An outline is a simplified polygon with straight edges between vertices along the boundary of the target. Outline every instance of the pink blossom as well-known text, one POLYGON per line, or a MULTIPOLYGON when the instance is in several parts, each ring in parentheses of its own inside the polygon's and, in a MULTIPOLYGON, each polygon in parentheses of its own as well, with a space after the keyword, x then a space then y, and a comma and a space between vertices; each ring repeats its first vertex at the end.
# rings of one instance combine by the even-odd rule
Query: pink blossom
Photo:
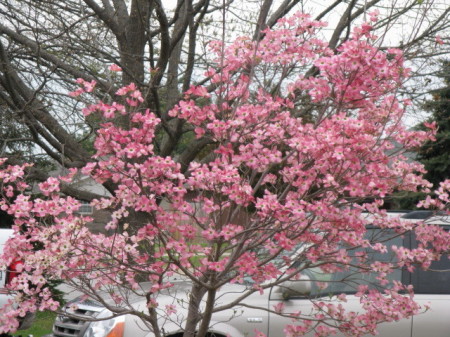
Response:
POLYGON ((109 66, 109 70, 116 72, 121 72, 122 70, 123 69, 116 64, 112 64, 109 66))
POLYGON ((279 303, 273 306, 273 310, 277 313, 279 313, 279 314, 283 312, 285 308, 285 303, 283 302, 279 302, 279 303))

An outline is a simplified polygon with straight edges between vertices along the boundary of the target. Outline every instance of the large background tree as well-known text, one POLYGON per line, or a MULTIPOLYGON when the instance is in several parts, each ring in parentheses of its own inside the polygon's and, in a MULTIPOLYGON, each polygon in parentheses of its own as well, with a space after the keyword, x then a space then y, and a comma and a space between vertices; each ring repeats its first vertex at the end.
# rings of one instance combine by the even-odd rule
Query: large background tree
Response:
POLYGON ((425 107, 431 114, 428 122, 435 122, 438 129, 436 136, 436 141, 432 141, 427 142, 419 149, 417 159, 424 165, 427 172, 424 176, 438 188, 439 183, 450 177, 450 158, 449 154, 450 148, 450 61, 443 61, 439 77, 445 82, 442 88, 432 91, 433 99, 426 102, 425 107))
MULTIPOLYGON (((67 168, 81 167, 92 160, 92 138, 99 126, 100 119, 94 115, 84 121, 80 113, 81 100, 68 97, 67 92, 74 89, 74 78, 98 82, 94 99, 113 100, 118 87, 133 82, 144 94, 143 108, 148 107, 161 119, 154 145, 160 155, 164 156, 176 153, 183 172, 194 158, 206 155, 211 140, 205 137, 194 139, 189 132, 190 126, 182 120, 171 118, 167 113, 180 99, 191 84, 205 81, 203 74, 211 60, 205 44, 211 39, 228 40, 244 31, 256 41, 262 39, 265 27, 273 27, 278 19, 297 10, 313 11, 317 19, 325 19, 331 23, 325 35, 331 49, 335 50, 348 39, 354 23, 366 20, 368 11, 379 10, 383 18, 374 25, 374 32, 379 35, 378 44, 384 48, 398 45, 403 49, 407 58, 414 62, 414 69, 428 72, 430 68, 424 68, 424 61, 434 54, 444 52, 446 45, 437 47, 436 34, 445 39, 448 33, 450 9, 446 1, 428 0, 383 1, 379 0, 337 0, 318 6, 312 1, 289 0, 279 1, 268 0, 256 1, 180 0, 176 1, 146 0, 59 1, 5 0, 0 3, 0 100, 2 125, 0 129, 1 152, 17 162, 34 162, 49 158, 67 168), (119 76, 108 71, 110 64, 118 64, 124 70, 119 76)), ((296 106, 298 113, 313 116, 318 106, 305 103, 296 106)), ((63 191, 80 199, 90 200, 96 196, 65 187, 63 191)), ((43 169, 35 166, 30 177, 41 181, 47 177, 48 166, 43 169)), ((315 76, 318 72, 312 67, 307 76, 315 76)), ((115 122, 124 125, 128 122, 122 117, 115 122)), ((105 186, 112 192, 115 186, 105 186)), ((420 91, 409 90, 416 96, 420 91)))

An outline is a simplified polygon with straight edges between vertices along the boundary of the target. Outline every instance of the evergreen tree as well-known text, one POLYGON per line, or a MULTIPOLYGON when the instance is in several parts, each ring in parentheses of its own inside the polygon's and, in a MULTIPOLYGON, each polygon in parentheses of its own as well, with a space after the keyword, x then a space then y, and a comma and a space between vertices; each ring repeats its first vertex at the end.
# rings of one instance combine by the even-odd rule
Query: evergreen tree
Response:
POLYGON ((439 76, 443 79, 445 86, 433 92, 433 99, 426 102, 425 108, 432 113, 430 120, 436 122, 438 129, 435 142, 428 141, 418 150, 418 160, 424 164, 427 171, 426 179, 433 183, 436 188, 442 180, 450 178, 450 60, 442 62, 442 68, 439 76))
MULTIPOLYGON (((438 75, 443 80, 444 84, 441 88, 432 91, 433 98, 429 100, 424 104, 423 108, 432 114, 426 122, 435 122, 438 129, 436 136, 436 141, 426 141, 417 151, 416 160, 420 161, 425 167, 427 172, 424 176, 427 180, 433 183, 434 187, 438 187, 440 182, 450 177, 450 60, 446 60, 442 62, 441 70, 438 75)), ((426 194, 422 192, 395 192, 385 204, 386 209, 408 210, 417 209, 416 204, 425 198, 426 194)), ((419 124, 414 128, 418 130, 425 129, 424 124, 419 124)))

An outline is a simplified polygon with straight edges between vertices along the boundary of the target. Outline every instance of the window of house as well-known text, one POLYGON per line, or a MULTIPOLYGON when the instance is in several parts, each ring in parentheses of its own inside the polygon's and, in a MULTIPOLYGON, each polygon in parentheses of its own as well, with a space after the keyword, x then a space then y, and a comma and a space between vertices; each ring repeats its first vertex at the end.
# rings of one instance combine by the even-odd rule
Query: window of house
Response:
POLYGON ((89 202, 81 201, 81 205, 78 210, 78 213, 81 214, 92 214, 93 212, 93 208, 90 204, 89 202))

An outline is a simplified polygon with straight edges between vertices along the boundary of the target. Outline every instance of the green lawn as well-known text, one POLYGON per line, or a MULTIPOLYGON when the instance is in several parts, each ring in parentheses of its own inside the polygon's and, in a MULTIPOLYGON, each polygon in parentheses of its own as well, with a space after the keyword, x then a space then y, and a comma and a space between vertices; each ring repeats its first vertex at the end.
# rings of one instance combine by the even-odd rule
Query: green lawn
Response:
POLYGON ((47 311, 43 312, 38 312, 36 316, 35 320, 31 328, 26 330, 21 330, 13 334, 16 336, 26 336, 33 335, 33 337, 41 337, 52 332, 52 328, 56 315, 55 313, 47 311))

